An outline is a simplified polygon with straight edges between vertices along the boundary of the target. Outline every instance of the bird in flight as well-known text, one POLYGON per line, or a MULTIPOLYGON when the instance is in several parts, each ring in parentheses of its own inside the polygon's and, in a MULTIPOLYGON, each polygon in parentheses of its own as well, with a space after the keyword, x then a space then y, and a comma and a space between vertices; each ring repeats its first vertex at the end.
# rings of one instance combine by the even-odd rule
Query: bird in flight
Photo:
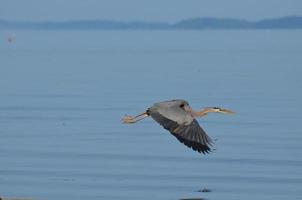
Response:
POLYGON ((197 121, 195 117, 202 117, 210 113, 215 113, 234 114, 234 112, 230 110, 224 108, 216 107, 207 107, 199 111, 195 111, 189 106, 188 102, 184 100, 179 99, 177 100, 173 100, 160 102, 156 103, 145 111, 145 112, 134 117, 130 116, 126 116, 122 118, 122 122, 127 124, 131 124, 150 116, 157 122, 166 129, 173 135, 182 143, 188 147, 194 150, 204 154, 211 152, 211 146, 213 145, 213 141, 205 132, 201 127, 197 121))

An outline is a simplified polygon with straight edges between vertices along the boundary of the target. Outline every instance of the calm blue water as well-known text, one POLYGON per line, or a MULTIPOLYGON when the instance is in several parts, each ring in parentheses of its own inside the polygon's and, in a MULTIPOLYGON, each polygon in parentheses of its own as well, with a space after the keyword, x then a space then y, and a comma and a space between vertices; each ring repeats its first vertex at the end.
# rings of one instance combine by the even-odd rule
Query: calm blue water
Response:
POLYGON ((161 200, 200 197, 210 200, 247 200, 262 199, 269 200, 284 199, 299 200, 302 195, 302 145, 301 118, 302 107, 301 78, 302 48, 301 31, 164 31, 80 32, 48 31, 15 32, 16 42, 9 45, 3 32, 0 45, 0 197, 25 197, 35 199, 84 199, 161 200), (196 110, 206 106, 219 106, 229 108, 237 112, 235 116, 213 114, 198 120, 212 138, 217 138, 215 152, 205 156, 188 149, 150 118, 133 125, 122 125, 119 120, 126 114, 133 115, 142 112, 154 102, 184 97, 196 110), (213 191, 205 194, 196 191, 207 187, 213 191))

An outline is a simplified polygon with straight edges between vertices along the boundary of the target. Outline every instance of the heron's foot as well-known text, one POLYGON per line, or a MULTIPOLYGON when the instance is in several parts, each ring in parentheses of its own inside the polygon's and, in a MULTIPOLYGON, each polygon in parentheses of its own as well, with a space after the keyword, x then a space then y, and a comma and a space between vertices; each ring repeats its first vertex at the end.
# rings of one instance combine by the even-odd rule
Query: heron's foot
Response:
POLYGON ((148 115, 145 111, 144 113, 138 115, 134 117, 130 116, 127 116, 127 115, 122 118, 122 122, 127 124, 136 123, 136 122, 141 120, 149 116, 149 113, 148 115))
POLYGON ((130 116, 125 116, 122 118, 122 122, 126 124, 129 124, 137 122, 136 121, 134 117, 130 116))

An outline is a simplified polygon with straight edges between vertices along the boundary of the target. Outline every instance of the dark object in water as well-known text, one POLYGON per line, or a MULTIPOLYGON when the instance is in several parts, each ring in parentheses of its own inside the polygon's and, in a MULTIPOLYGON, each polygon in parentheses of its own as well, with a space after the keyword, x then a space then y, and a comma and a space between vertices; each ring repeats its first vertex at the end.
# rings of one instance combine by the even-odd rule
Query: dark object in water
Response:
MULTIPOLYGON (((16 40, 15 36, 13 35, 11 35, 7 37, 7 41, 10 43, 14 43, 16 40)), ((1 198, 1 200, 2 200, 2 199, 1 198)))
POLYGON ((211 189, 205 188, 201 189, 199 189, 198 192, 211 192, 211 189))

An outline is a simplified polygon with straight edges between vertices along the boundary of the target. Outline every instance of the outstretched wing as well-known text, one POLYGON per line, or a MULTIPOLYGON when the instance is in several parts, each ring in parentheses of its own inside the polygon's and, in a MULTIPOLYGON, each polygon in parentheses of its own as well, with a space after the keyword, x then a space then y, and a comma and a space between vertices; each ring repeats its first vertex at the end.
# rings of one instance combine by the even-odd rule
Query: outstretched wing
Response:
POLYGON ((150 116, 161 125, 166 129, 173 135, 182 143, 183 143, 190 148, 201 153, 205 154, 210 152, 211 148, 210 147, 213 143, 211 139, 200 126, 197 121, 197 120, 193 118, 190 124, 180 124, 164 116, 159 112, 155 110, 151 109, 149 112, 150 116))

